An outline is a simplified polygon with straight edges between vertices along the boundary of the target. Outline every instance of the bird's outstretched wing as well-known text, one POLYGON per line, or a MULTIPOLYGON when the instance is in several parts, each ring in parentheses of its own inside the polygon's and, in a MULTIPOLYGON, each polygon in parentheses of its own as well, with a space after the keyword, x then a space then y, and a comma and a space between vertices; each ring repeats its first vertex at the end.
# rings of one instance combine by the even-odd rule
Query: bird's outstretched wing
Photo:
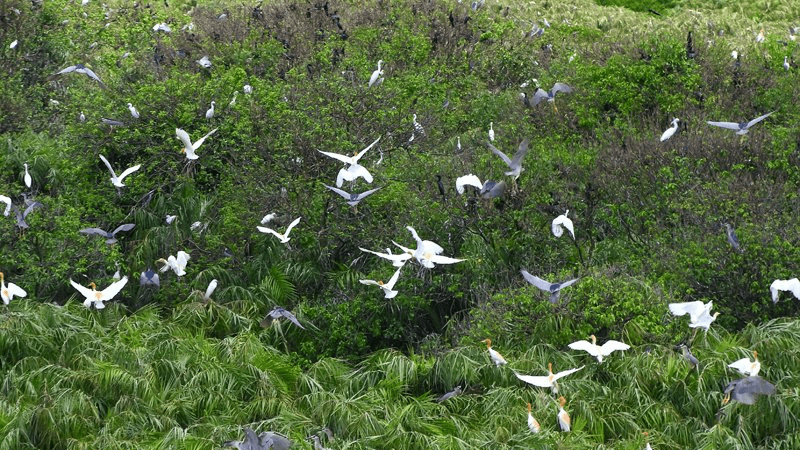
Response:
POLYGON ((352 198, 351 194, 341 189, 327 185, 324 185, 325 187, 338 194, 347 200, 351 200, 352 198))
POLYGON ((297 217, 292 223, 290 223, 286 230, 285 234, 285 238, 286 236, 288 239, 289 234, 294 227, 298 224, 300 223, 301 217, 297 217))
POLYGON ((113 299, 126 284, 128 281, 128 277, 124 276, 123 278, 113 283, 101 292, 101 296, 99 300, 105 301, 113 299))
POLYGON ((738 130, 742 129, 741 125, 739 123, 733 122, 723 122, 707 121, 707 124, 723 128, 734 130, 738 130))
POLYGON ((615 351, 622 351, 630 349, 630 345, 614 340, 609 340, 603 344, 600 348, 602 355, 608 355, 615 351))
POLYGON ((348 156, 335 153, 318 150, 318 152, 330 157, 338 160, 347 164, 352 164, 354 159, 348 156))
POLYGON ((99 155, 100 159, 104 162, 110 172, 112 176, 112 178, 117 178, 116 174, 109 162, 103 155, 99 155))
POLYGON ((550 95, 554 97, 558 92, 560 92, 571 93, 573 89, 568 85, 560 82, 556 82, 550 92, 550 95))
POLYGON ((70 284, 83 295, 86 299, 94 300, 94 294, 92 290, 77 283, 70 279, 70 284))
POLYGON ((568 347, 575 350, 584 351, 588 353, 592 356, 598 356, 598 348, 596 345, 589 342, 585 340, 580 340, 569 344, 568 347))
POLYGON ((549 387, 553 384, 548 376, 536 376, 522 375, 514 371, 515 376, 519 379, 529 384, 539 387, 549 387))
POLYGON ((745 126, 746 129, 751 127, 761 121, 773 114, 776 111, 771 112, 763 115, 749 121, 745 126))
POLYGON ((495 154, 500 157, 509 168, 513 167, 512 166, 512 160, 501 151, 491 144, 492 143, 487 142, 486 144, 489 149, 495 154))
POLYGON ((139 170, 141 166, 142 165, 136 165, 127 169, 120 174, 118 178, 120 182, 126 177, 134 172, 139 170))
POLYGON ((512 169, 520 165, 521 161, 527 153, 529 149, 529 140, 526 138, 519 144, 518 149, 514 156, 509 165, 512 169))
POLYGON ((552 283, 546 281, 536 276, 531 274, 522 268, 521 273, 527 282, 544 291, 550 292, 551 290, 552 283))
POLYGON ((457 178, 456 181, 456 189, 459 194, 463 194, 465 190, 465 186, 471 186, 475 187, 479 190, 483 188, 483 184, 478 177, 472 174, 468 174, 457 178))
POLYGON ((546 100, 550 98, 550 94, 539 87, 534 94, 533 99, 533 105, 535 106, 543 100, 546 100))
POLYGON ((79 230, 79 233, 90 235, 93 234, 100 235, 104 237, 111 237, 113 236, 104 230, 97 228, 92 227, 90 228, 86 228, 79 230))
POLYGON ((582 367, 567 370, 554 374, 553 379, 553 381, 557 380, 565 376, 569 375, 578 371, 584 368, 586 366, 580 366, 582 367))
POLYGON ((134 228, 136 224, 130 223, 126 224, 123 224, 117 227, 111 234, 112 236, 119 232, 124 231, 128 231, 134 228))

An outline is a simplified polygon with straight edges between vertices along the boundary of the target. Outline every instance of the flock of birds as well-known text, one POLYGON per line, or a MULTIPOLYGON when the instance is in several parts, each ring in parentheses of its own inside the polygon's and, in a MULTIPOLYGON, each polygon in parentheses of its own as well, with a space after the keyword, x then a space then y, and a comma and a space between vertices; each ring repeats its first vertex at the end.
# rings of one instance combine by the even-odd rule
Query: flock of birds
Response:
MULTIPOLYGON (((415 249, 391 241, 401 251, 394 253, 388 248, 383 252, 360 248, 364 252, 369 253, 391 262, 396 269, 388 281, 362 279, 360 283, 380 288, 387 299, 395 298, 399 291, 395 289, 404 265, 412 259, 428 270, 439 264, 455 264, 465 260, 443 255, 444 249, 435 242, 422 239, 413 227, 406 226, 416 243, 415 249)), ((374 176, 358 161, 379 142, 379 137, 369 145, 351 156, 322 151, 318 152, 344 164, 337 174, 334 186, 324 185, 327 189, 340 196, 355 210, 360 202, 381 189, 380 187, 356 193, 342 189, 344 182, 349 182, 351 191, 360 178, 371 185, 374 176)), ((725 387, 723 405, 731 399, 746 404, 754 404, 758 395, 773 395, 775 386, 758 376, 761 366, 755 351, 753 360, 743 358, 728 365, 747 376, 731 382, 725 387)), ((94 281, 86 287, 70 279, 70 283, 84 298, 83 304, 88 308, 105 309, 104 302, 113 300, 127 284, 129 278, 115 273, 115 281, 99 292, 94 281)), ((229 441, 222 444, 243 450, 288 449, 292 444, 285 436, 272 432, 255 433, 251 428, 244 428, 245 438, 241 441, 229 441)), ((517 190, 517 181, 523 171, 522 161, 529 150, 529 139, 522 140, 512 158, 495 147, 495 131, 490 121, 486 147, 503 161, 508 169, 504 174, 511 178, 512 191, 517 190)), ((689 328, 707 330, 720 313, 711 314, 712 302, 669 303, 669 311, 676 316, 689 315, 689 328)), ((484 199, 496 198, 506 193, 505 181, 482 180, 477 175, 467 174, 456 179, 456 191, 463 195, 468 187, 474 187, 477 195, 484 199)), ((571 350, 585 351, 600 363, 614 352, 628 350, 631 346, 613 339, 598 346, 596 337, 592 334, 591 341, 581 340, 568 344, 571 350)), ((526 375, 513 371, 519 380, 536 387, 550 388, 555 397, 559 392, 558 380, 581 370, 584 366, 554 373, 549 362, 546 375, 526 375)), ((534 107, 545 99, 557 111, 555 100, 558 93, 572 93, 574 88, 558 81, 548 92, 538 87, 533 96, 521 92, 520 99, 526 107, 534 107)), ((576 278, 557 283, 548 282, 522 269, 521 274, 528 283, 548 293, 550 303, 558 303, 562 290, 579 282, 576 278)), ((213 129, 194 142, 185 130, 176 127, 176 137, 181 142, 188 164, 199 159, 198 150, 218 129, 213 129)), ((190 256, 187 252, 180 251, 159 260, 161 274, 171 270, 179 277, 184 276, 190 256)), ((26 216, 43 204, 26 198, 26 207, 22 211, 6 196, 0 195, 0 202, 6 203, 5 217, 14 209, 18 227, 27 229, 26 216)), ((709 125, 732 130, 739 135, 746 135, 750 128, 772 115, 773 111, 746 122, 707 121, 709 125)), ((138 171, 142 165, 134 165, 118 174, 105 156, 98 155, 111 174, 110 182, 119 191, 125 187, 124 180, 138 171)), ((116 234, 134 229, 135 223, 121 224, 111 232, 95 227, 80 229, 81 234, 102 236, 109 245, 117 242, 116 234)), ((789 280, 775 280, 770 287, 773 302, 778 302, 779 291, 789 291, 800 299, 800 280, 793 278, 789 280)), ((551 231, 558 239, 566 230, 575 241, 575 231, 568 210, 551 221, 551 231)), ((0 295, 7 306, 14 297, 27 297, 26 291, 13 283, 6 284, 4 274, 0 272, 0 295)), ((59 71, 55 75, 75 73, 87 76, 103 89, 109 89, 94 71, 82 64, 76 64, 59 71)), ((305 328, 292 313, 281 307, 275 307, 260 323, 267 327, 274 319, 287 319, 300 328, 305 328)), ((300 216, 291 222, 283 232, 264 226, 255 227, 258 231, 272 235, 285 245, 290 241, 289 233, 302 221, 300 216)), ((566 399, 562 394, 556 400, 559 407, 557 420, 561 431, 571 431, 571 418, 565 409, 566 399)), ((380 60, 368 81, 367 88, 375 88, 384 82, 384 61, 380 60)), ((140 285, 160 286, 159 273, 149 268, 141 273, 140 285)), ((493 347, 489 338, 483 341, 486 345, 490 359, 498 368, 508 363, 493 347)), ((533 415, 532 405, 527 403, 527 419, 530 432, 539 433, 542 427, 533 415)), ((426 133, 413 113, 410 142, 426 133)), ((678 131, 680 119, 674 118, 670 126, 660 137, 661 142, 668 140, 678 131)), ((197 291, 204 302, 209 302, 218 284, 217 280, 212 280, 204 292, 197 291)), ((732 227, 725 223, 728 240, 737 251, 743 251, 732 227)), ((683 354, 688 363, 697 368, 699 361, 684 344, 683 354)), ((437 399, 440 403, 461 394, 463 389, 459 386, 437 399)), ((206 70, 212 67, 210 59, 206 55, 195 62, 206 70)), ((216 101, 212 101, 204 117, 211 120, 215 115, 216 101)), ((126 103, 132 118, 137 119, 142 116, 132 103, 126 103)), ((32 179, 25 162, 24 184, 31 189, 32 179)), ((316 450, 324 450, 317 435, 309 436, 316 450)), ((102 122, 112 126, 121 126, 124 122, 103 117, 102 122)), ((171 31, 167 24, 158 24, 152 29, 167 33, 171 31)), ((269 223, 276 216, 270 213, 261 221, 262 225, 269 223)), ((245 94, 252 94, 252 87, 246 84, 242 89, 245 94)), ((167 216, 167 223, 172 223, 176 216, 167 216)), ((18 44, 15 40, 11 45, 12 50, 18 44)), ((462 147, 457 137, 457 150, 462 147)), ((784 66, 788 71, 788 64, 785 57, 784 66)), ((80 121, 86 120, 81 112, 80 121)), ((237 100, 235 94, 231 106, 237 100)))

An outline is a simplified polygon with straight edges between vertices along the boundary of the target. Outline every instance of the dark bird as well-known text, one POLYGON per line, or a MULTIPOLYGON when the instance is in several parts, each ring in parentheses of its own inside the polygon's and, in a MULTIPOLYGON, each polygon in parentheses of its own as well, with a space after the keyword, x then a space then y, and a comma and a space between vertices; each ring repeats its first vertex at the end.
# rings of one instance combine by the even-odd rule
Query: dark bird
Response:
POLYGON ((550 302, 554 304, 558 302, 560 295, 560 290, 566 287, 570 286, 578 281, 578 278, 573 279, 559 283, 551 283, 531 274, 522 268, 521 273, 527 282, 546 292, 550 292, 550 302))
POLYGON ((157 272, 148 267, 148 269, 142 272, 140 278, 140 286, 152 285, 158 287, 160 286, 160 282, 159 277, 157 272))
POLYGON ((106 244, 112 244, 118 241, 115 236, 118 232, 123 231, 128 231, 134 228, 136 224, 130 223, 118 226, 114 231, 109 233, 104 230, 97 228, 87 228, 79 230, 79 233, 90 235, 94 234, 99 235, 106 238, 106 244))
POLYGON ((759 395, 773 395, 776 389, 774 385, 758 376, 751 376, 735 380, 729 383, 724 390, 725 396, 723 400, 723 404, 727 404, 731 400, 737 401, 744 404, 751 405, 755 404, 759 395))
POLYGON ((70 66, 56 73, 56 75, 59 75, 74 72, 78 73, 83 74, 96 81, 102 88, 107 89, 106 85, 102 82, 95 72, 81 64, 75 64, 77 65, 70 66))
POLYGON ((453 391, 451 391, 443 395, 436 400, 437 404, 445 401, 451 398, 462 394, 462 390, 461 386, 456 386, 453 391))
POLYGON ((569 86, 563 83, 557 82, 549 92, 542 89, 538 88, 533 97, 533 101, 532 102, 534 106, 538 105, 541 101, 546 99, 548 102, 552 103, 555 111, 557 111, 554 101, 555 97, 558 92, 571 93, 573 89, 569 86))
POLYGON ((685 344, 681 344, 680 347, 682 350, 682 355, 689 365, 691 369, 699 368, 699 360, 691 353, 689 349, 685 344))
POLYGON ((28 205, 26 209, 22 213, 15 204, 10 207, 14 210, 16 217, 16 226, 22 229, 30 228, 25 219, 33 210, 43 206, 43 204, 39 202, 34 201, 28 205))
POLYGON ((296 325, 302 329, 306 329, 300 323, 294 315, 290 312, 281 307, 276 307, 266 315, 266 317, 259 324, 264 328, 269 327, 273 320, 278 319, 285 318, 289 320, 296 325))
POLYGON ((744 251, 740 244, 737 236, 732 226, 728 223, 724 223, 726 230, 727 239, 730 244, 733 248, 733 249, 739 253, 743 253, 744 251))
POLYGON ((381 189, 382 188, 377 188, 369 190, 359 194, 352 194, 338 188, 326 185, 323 186, 338 194, 347 200, 347 204, 351 206, 355 206, 359 204, 359 202, 368 196, 381 189))
POLYGON ((436 178, 437 176, 437 185, 438 189, 443 201, 446 201, 446 197, 445 188, 443 184, 441 175, 437 173, 436 178))

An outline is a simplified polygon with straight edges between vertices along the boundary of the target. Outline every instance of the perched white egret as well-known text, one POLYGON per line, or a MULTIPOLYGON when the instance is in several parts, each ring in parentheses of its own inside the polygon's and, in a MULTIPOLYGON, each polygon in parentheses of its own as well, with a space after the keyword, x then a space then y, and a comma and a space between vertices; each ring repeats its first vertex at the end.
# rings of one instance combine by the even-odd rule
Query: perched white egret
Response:
POLYGON ((558 302, 561 290, 576 283, 579 279, 577 278, 558 283, 551 283, 536 276, 531 274, 522 268, 521 273, 527 282, 534 286, 551 294, 549 301, 554 304, 558 302))
POLYGON ((206 111, 205 115, 206 119, 211 119, 214 117, 215 111, 215 101, 211 101, 211 103, 210 108, 206 111))
POLYGON ((382 289, 385 295, 385 298, 389 299, 393 298, 398 294, 398 290, 394 290, 394 286, 399 278, 400 273, 403 267, 397 269, 393 275, 386 284, 381 280, 377 281, 364 279, 365 280, 358 280, 361 284, 378 286, 382 289))
POLYGON ((484 185, 481 181, 477 176, 472 174, 468 174, 457 178, 456 181, 456 189, 459 194, 463 194, 465 190, 465 186, 472 186, 476 188, 480 191, 484 185))
POLYGON ((176 128, 176 135, 179 140, 183 143, 184 147, 181 151, 186 153, 187 159, 191 160, 195 160, 200 157, 195 153, 198 148, 202 145, 207 138, 216 132, 218 128, 214 129, 204 136, 198 140, 196 142, 192 143, 189 136, 187 132, 180 128, 176 128))
POLYGON ((200 59, 195 61, 202 67, 207 69, 211 68, 212 64, 208 56, 204 56, 200 59))
POLYGON ((363 155, 380 141, 381 137, 379 137, 369 145, 360 151, 355 153, 351 156, 344 155, 331 152, 325 152, 318 149, 318 152, 330 157, 336 159, 349 165, 358 165, 359 161, 363 155))
POLYGON ((501 158, 508 167, 511 171, 505 172, 505 175, 513 177, 514 184, 524 169, 521 164, 521 161, 528 152, 529 148, 529 139, 524 139, 519 145, 517 151, 512 159, 498 149, 490 143, 486 144, 492 152, 501 158))
POLYGON ((498 352, 492 348, 491 339, 488 338, 480 342, 486 343, 490 358, 493 363, 495 363, 496 367, 507 364, 507 362, 503 356, 498 352))
POLYGON ((271 325, 272 321, 276 319, 280 319, 284 318, 290 320, 294 324, 302 329, 306 329, 300 323, 294 314, 281 307, 276 307, 270 311, 260 323, 261 326, 265 328, 271 325))
POLYGON ((90 235, 99 235, 106 238, 106 244, 112 244, 117 242, 115 235, 119 232, 129 231, 135 227, 135 224, 131 223, 127 223, 119 226, 111 232, 108 232, 99 228, 86 228, 79 230, 79 233, 90 235))
POLYGON ((744 404, 751 405, 755 404, 759 395, 773 395, 775 392, 775 386, 771 383, 758 376, 749 376, 744 378, 730 382, 726 387, 724 391, 725 396, 723 400, 723 405, 726 404, 731 400, 737 401, 744 404))
POLYGON ((29 188, 31 188, 32 184, 32 178, 29 172, 28 165, 27 163, 24 163, 24 181, 25 185, 29 188))
POLYGON ((165 272, 172 269, 178 277, 186 275, 185 269, 189 260, 191 259, 190 255, 186 252, 182 251, 178 251, 176 256, 170 255, 166 260, 162 258, 156 261, 162 263, 163 265, 160 269, 161 272, 165 272))
POLYGON ((248 84, 247 84, 243 86, 243 90, 244 94, 248 95, 252 94, 253 90, 252 86, 248 84))
POLYGON ((133 103, 128 103, 128 108, 133 118, 137 119, 140 118, 140 115, 138 111, 132 104, 133 103))
POLYGON ((5 203, 6 207, 4 212, 4 216, 8 216, 11 209, 12 203, 12 202, 11 198, 4 195, 0 195, 0 202, 5 203))
POLYGON ((287 227, 286 231, 282 234, 270 228, 258 226, 257 227, 258 230, 263 233, 270 233, 279 238, 281 243, 285 243, 289 242, 290 238, 288 236, 291 231, 300 221, 302 217, 298 217, 287 227))
POLYGON ((584 366, 559 372, 554 374, 552 371, 552 363, 548 363, 548 375, 544 376, 539 376, 521 375, 514 371, 515 376, 522 381, 537 387, 550 387, 554 394, 558 394, 558 387, 557 380, 561 378, 576 372, 584 368, 584 366))
POLYGON ((88 285, 92 288, 90 289, 79 284, 70 279, 70 284, 86 298, 83 303, 88 309, 93 306, 97 309, 104 309, 105 307, 103 302, 112 300, 126 284, 128 280, 127 275, 121 279, 111 284, 105 289, 101 291, 96 291, 96 284, 93 282, 88 285))
POLYGON ((353 164, 346 168, 341 168, 337 175, 336 186, 341 187, 344 181, 354 181, 359 178, 363 178, 368 183, 372 183, 373 177, 365 167, 358 164, 353 164))
POLYGON ((532 408, 530 403, 527 403, 527 410, 528 414, 527 421, 529 430, 533 433, 539 433, 541 428, 537 420, 533 417, 532 412, 532 408))
POLYGON ((678 128, 678 124, 679 120, 678 118, 673 118, 671 127, 664 131, 660 139, 661 143, 662 142, 667 140, 674 135, 678 128))
POLYGON ((537 89, 533 97, 533 104, 534 106, 538 105, 541 101, 545 99, 553 105, 555 111, 558 111, 554 101, 555 97, 558 92, 571 93, 573 88, 563 83, 557 82, 549 92, 544 90, 540 88, 537 89))
POLYGON ((107 89, 105 85, 100 79, 95 72, 81 64, 75 64, 77 65, 70 66, 56 73, 56 75, 59 75, 73 72, 83 74, 96 81, 102 88, 107 89))
POLYGON ((16 48, 18 44, 18 40, 14 40, 9 46, 10 49, 14 49, 16 48))
POLYGON ((81 111, 79 117, 79 121, 81 122, 85 122, 86 118, 83 112, 84 111, 81 111))
POLYGON ((462 146, 460 140, 460 136, 457 137, 457 142, 456 149, 459 154, 462 150, 462 146))
POLYGON ((204 293, 200 293, 202 294, 202 301, 206 303, 207 303, 211 300, 211 296, 217 287, 218 286, 218 282, 216 279, 212 279, 209 283, 204 293))
POLYGON ((490 122, 490 127, 488 133, 489 140, 490 142, 494 142, 495 140, 495 133, 493 129, 493 122, 490 122))
POLYGON ((764 28, 762 28, 756 36, 756 42, 758 43, 762 43, 765 41, 764 28))
POLYGON ((233 107, 236 103, 238 91, 234 91, 232 100, 229 103, 229 107, 233 107))
POLYGON ((602 346, 596 345, 596 336, 592 335, 590 337, 592 341, 591 343, 585 340, 579 340, 568 345, 570 349, 585 351, 592 356, 596 357, 599 363, 602 363, 604 357, 609 355, 615 351, 622 351, 630 349, 630 346, 619 341, 613 340, 607 340, 602 346))
POLYGON ((409 249, 409 252, 405 252, 397 254, 392 254, 387 248, 387 253, 383 253, 377 252, 363 248, 359 247, 359 249, 365 252, 371 253, 384 259, 391 261, 394 267, 403 267, 407 260, 413 257, 413 251, 409 249))
POLYGON ((27 292, 15 284, 10 282, 6 285, 4 278, 4 274, 0 271, 0 296, 2 299, 4 304, 7 306, 14 297, 14 296, 21 297, 26 297, 27 292))
POLYGON ((171 32, 171 28, 165 23, 159 23, 153 26, 153 31, 156 32, 161 31, 165 33, 169 33, 171 32))
POLYGON ((114 186, 120 188, 125 186, 123 183, 123 179, 134 172, 140 169, 141 165, 136 165, 129 168, 124 171, 118 176, 117 175, 107 159, 103 155, 99 155, 100 159, 102 160, 109 170, 112 176, 111 181, 114 186))
POLYGON ((560 427, 563 432, 569 432, 571 429, 571 419, 569 415, 565 410, 564 407, 566 403, 566 399, 562 396, 559 396, 559 411, 557 416, 560 427))
POLYGON ((727 129, 736 130, 738 135, 743 135, 748 133, 749 128, 773 114, 775 111, 771 112, 763 115, 751 120, 752 121, 739 123, 733 122, 721 122, 707 121, 707 124, 727 129))
POLYGON ((790 69, 790 65, 789 65, 787 56, 784 56, 783 68, 787 71, 790 69))
POLYGON ((770 288, 773 303, 777 303, 779 298, 779 291, 789 291, 796 297, 794 298, 800 299, 800 280, 797 278, 791 278, 793 279, 783 280, 776 279, 771 283, 770 288))
POLYGON ((754 360, 752 361, 748 358, 743 358, 736 361, 727 366, 737 370, 744 375, 755 376, 760 372, 761 365, 758 359, 757 351, 753 351, 754 360))
POLYGON ((558 238, 562 235, 565 227, 569 231, 572 238, 575 239, 573 222, 568 217, 569 210, 566 210, 564 214, 557 216, 552 222, 551 226, 551 230, 554 236, 558 238))
MULTIPOLYGON (((417 114, 413 114, 412 122, 414 130, 414 132, 424 136, 425 135, 425 131, 423 127, 417 120, 417 114)), ((412 135, 412 140, 413 138, 413 133, 412 135)))
POLYGON ((372 74, 368 83, 368 87, 372 87, 373 85, 377 85, 381 84, 383 80, 382 76, 384 73, 381 67, 383 61, 379 59, 378 63, 378 67, 372 74))
POLYGON ((731 55, 732 59, 737 60, 739 57, 739 53, 735 50, 734 49, 731 53, 731 55))

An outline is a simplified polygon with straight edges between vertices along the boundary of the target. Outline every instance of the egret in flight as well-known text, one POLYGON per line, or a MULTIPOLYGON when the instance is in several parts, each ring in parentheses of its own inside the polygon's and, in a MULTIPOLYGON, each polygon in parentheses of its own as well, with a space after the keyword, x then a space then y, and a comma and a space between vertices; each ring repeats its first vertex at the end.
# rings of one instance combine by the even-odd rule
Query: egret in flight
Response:
POLYGON ((748 122, 742 122, 738 123, 734 122, 721 122, 707 121, 708 124, 714 126, 734 130, 736 130, 738 135, 743 135, 748 133, 749 128, 763 120, 773 114, 775 111, 768 113, 751 120, 748 122))
POLYGON ((630 349, 630 346, 619 341, 611 340, 606 341, 601 347, 596 344, 596 337, 592 334, 590 337, 592 341, 591 343, 585 340, 579 340, 568 345, 568 347, 572 349, 585 351, 592 356, 596 357, 599 363, 602 363, 604 357, 609 355, 615 351, 622 351, 630 349))
POLYGON ((557 112, 557 108, 554 101, 555 97, 558 92, 571 93, 572 91, 571 87, 563 83, 557 82, 549 92, 542 89, 538 88, 534 94, 533 99, 533 104, 534 106, 538 105, 541 101, 545 99, 553 105, 555 111, 557 112))
POLYGON ((558 283, 551 283, 531 274, 522 268, 521 273, 527 282, 540 289, 550 293, 550 302, 554 304, 558 302, 560 295, 560 291, 565 288, 572 285, 578 281, 578 278, 573 279, 558 283))
POLYGON ((79 284, 70 279, 70 284, 86 298, 83 303, 88 309, 93 306, 97 309, 105 309, 104 301, 109 301, 113 299, 125 285, 129 279, 126 275, 123 278, 111 284, 105 289, 101 291, 96 291, 96 284, 93 282, 88 285, 92 288, 90 289, 79 284))
POLYGON ((123 179, 134 172, 140 169, 141 165, 136 165, 129 168, 124 171, 118 176, 107 159, 103 155, 99 155, 100 159, 102 160, 109 170, 111 174, 111 181, 114 186, 120 188, 125 186, 123 183, 123 179))
POLYGON ((380 141, 381 137, 379 137, 369 145, 360 151, 353 154, 353 156, 349 156, 331 152, 326 152, 319 150, 317 151, 320 153, 343 162, 349 165, 358 165, 359 161, 363 155, 380 141))
POLYGON ((191 257, 187 252, 182 251, 178 251, 176 256, 170 255, 166 260, 162 258, 156 261, 161 263, 164 265, 159 269, 162 273, 167 271, 171 269, 175 272, 178 277, 186 275, 185 269, 187 264, 191 257))
POLYGON ((131 223, 127 223, 119 226, 111 232, 108 232, 99 228, 86 228, 79 230, 79 233, 90 235, 99 235, 106 238, 106 244, 112 244, 117 242, 115 235, 119 232, 129 231, 135 227, 135 224, 131 223))
POLYGON ((382 289, 385 295, 385 298, 389 299, 393 298, 397 295, 399 291, 393 289, 399 277, 402 267, 396 270, 396 271, 386 284, 382 280, 377 281, 364 279, 365 280, 358 280, 361 284, 378 286, 382 289))
POLYGON ((551 226, 551 230, 554 236, 558 238, 562 235, 565 227, 569 231, 572 238, 575 239, 573 222, 568 217, 569 210, 566 210, 564 214, 557 216, 552 222, 551 226))
POLYGON ((270 228, 259 226, 256 227, 260 232, 265 233, 270 233, 279 238, 281 243, 288 243, 290 239, 289 234, 294 227, 300 222, 301 218, 300 216, 289 225, 284 233, 280 233, 270 228))
POLYGON ((754 360, 752 361, 748 358, 743 358, 736 361, 727 366, 737 370, 744 375, 755 376, 760 372, 761 365, 758 359, 758 355, 757 351, 753 351, 754 360))
POLYGON ((4 278, 4 274, 0 271, 0 296, 2 299, 4 304, 7 306, 14 297, 14 296, 21 297, 26 297, 27 292, 15 284, 10 282, 6 285, 4 278))
POLYGON ((391 261, 394 267, 403 267, 407 260, 413 257, 413 250, 405 251, 402 253, 396 254, 392 254, 387 248, 387 253, 383 253, 377 252, 363 248, 359 247, 360 250, 366 252, 371 253, 384 259, 391 261))
POLYGON ((56 75, 59 75, 73 72, 85 75, 98 83, 101 88, 108 89, 105 85, 100 79, 95 72, 81 64, 75 64, 77 65, 70 66, 58 72, 56 75))
POLYGON ((472 186, 476 188, 480 191, 484 185, 481 181, 477 176, 472 174, 468 174, 457 178, 456 181, 456 189, 459 194, 463 194, 465 190, 465 186, 472 186))
POLYGON ((667 140, 674 135, 678 128, 678 124, 679 120, 678 118, 674 118, 672 122, 672 126, 668 128, 668 129, 664 131, 660 139, 661 143, 662 142, 667 140))
POLYGON ((491 143, 487 143, 487 145, 492 152, 501 158, 508 167, 511 171, 505 172, 505 175, 513 177, 514 186, 516 189, 516 182, 524 168, 522 167, 521 162, 529 150, 529 139, 524 139, 519 145, 517 151, 512 159, 492 145, 491 143))
POLYGON ((794 298, 800 299, 800 280, 796 278, 785 280, 774 280, 770 286, 770 289, 773 303, 777 303, 779 298, 779 291, 789 291, 796 297, 794 298))
POLYGON ((344 181, 352 182, 359 178, 363 178, 368 183, 372 183, 373 177, 366 168, 358 164, 353 164, 346 168, 343 167, 337 174, 336 186, 341 187, 344 181))
POLYGON ((186 153, 187 159, 191 160, 195 160, 200 157, 194 152, 202 145, 206 139, 217 131, 217 127, 195 142, 193 144, 187 132, 180 128, 176 128, 176 135, 179 140, 183 143, 184 147, 182 151, 186 153))
POLYGON ((550 387, 554 395, 558 393, 558 387, 557 380, 580 370, 586 366, 584 366, 559 372, 554 374, 552 371, 552 363, 548 363, 548 375, 544 376, 537 376, 521 375, 516 372, 513 372, 517 378, 531 385, 539 387, 550 387))

